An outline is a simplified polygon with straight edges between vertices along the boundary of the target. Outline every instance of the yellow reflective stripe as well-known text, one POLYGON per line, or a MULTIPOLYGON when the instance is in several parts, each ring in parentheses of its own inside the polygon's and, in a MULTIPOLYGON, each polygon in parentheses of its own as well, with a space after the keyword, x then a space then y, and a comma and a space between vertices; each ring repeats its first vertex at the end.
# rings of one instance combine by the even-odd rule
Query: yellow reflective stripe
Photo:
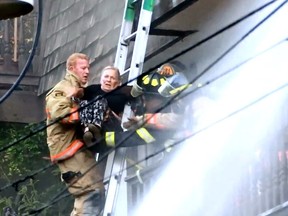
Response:
POLYGON ((150 143, 155 141, 154 137, 150 134, 146 128, 140 128, 136 130, 136 132, 146 143, 150 143))
POLYGON ((105 140, 107 145, 110 146, 115 146, 115 132, 106 132, 105 135, 105 140))
POLYGON ((170 91, 169 93, 172 95, 173 95, 179 92, 184 90, 189 87, 193 85, 189 84, 185 84, 187 85, 183 85, 170 91))

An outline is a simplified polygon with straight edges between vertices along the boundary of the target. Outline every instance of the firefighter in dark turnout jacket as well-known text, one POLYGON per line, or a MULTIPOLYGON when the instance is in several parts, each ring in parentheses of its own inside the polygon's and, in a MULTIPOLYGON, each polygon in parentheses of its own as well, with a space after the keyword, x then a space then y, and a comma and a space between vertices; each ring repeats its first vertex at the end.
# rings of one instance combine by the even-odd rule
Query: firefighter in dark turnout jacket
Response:
POLYGON ((181 105, 179 105, 179 101, 167 106, 171 97, 184 89, 188 87, 188 80, 180 73, 175 71, 175 70, 171 64, 165 64, 160 68, 165 68, 165 71, 170 70, 174 73, 167 74, 159 73, 159 71, 140 77, 137 82, 133 87, 131 92, 133 96, 142 97, 143 102, 140 106, 140 111, 136 111, 136 116, 129 119, 129 122, 124 122, 123 127, 129 130, 121 133, 114 131, 106 131, 104 135, 104 141, 97 144, 99 151, 106 151, 107 148, 116 146, 126 147, 146 144, 155 142, 164 144, 167 140, 174 135, 175 131, 181 127, 181 122, 183 122, 183 111, 181 105))

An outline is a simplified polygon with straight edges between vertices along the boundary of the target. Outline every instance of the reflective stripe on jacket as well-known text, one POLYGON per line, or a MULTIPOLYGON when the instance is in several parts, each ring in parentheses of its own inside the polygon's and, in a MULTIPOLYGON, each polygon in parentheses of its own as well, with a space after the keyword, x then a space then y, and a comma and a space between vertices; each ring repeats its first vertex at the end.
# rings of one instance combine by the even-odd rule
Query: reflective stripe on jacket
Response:
POLYGON ((47 131, 47 142, 50 152, 50 156, 54 156, 59 154, 67 149, 71 144, 75 140, 79 138, 77 129, 80 125, 80 121, 78 117, 78 112, 74 112, 78 108, 78 104, 70 98, 66 97, 65 91, 67 87, 81 87, 80 83, 77 77, 72 73, 68 71, 64 79, 58 83, 55 87, 48 92, 46 96, 46 102, 47 124, 48 124, 47 131), (69 115, 70 112, 73 115, 69 115))
POLYGON ((84 146, 84 143, 80 140, 74 140, 70 145, 69 147, 68 147, 64 150, 55 155, 51 155, 51 162, 55 162, 67 159, 74 155, 80 148, 84 146))
POLYGON ((74 107, 70 109, 72 110, 71 111, 67 117, 68 118, 63 118, 62 121, 63 124, 67 124, 77 122, 80 120, 79 116, 78 107, 74 107))
POLYGON ((140 137, 148 144, 149 143, 151 143, 155 141, 155 138, 151 135, 147 129, 142 127, 142 128, 137 129, 136 132, 139 136, 140 137))
POLYGON ((173 135, 173 132, 168 130, 167 131, 150 129, 143 127, 134 131, 114 132, 115 131, 105 132, 105 145, 109 147, 116 147, 114 146, 126 147, 142 145, 153 143, 155 142, 160 143, 164 142, 167 138, 165 137, 169 137, 173 135))

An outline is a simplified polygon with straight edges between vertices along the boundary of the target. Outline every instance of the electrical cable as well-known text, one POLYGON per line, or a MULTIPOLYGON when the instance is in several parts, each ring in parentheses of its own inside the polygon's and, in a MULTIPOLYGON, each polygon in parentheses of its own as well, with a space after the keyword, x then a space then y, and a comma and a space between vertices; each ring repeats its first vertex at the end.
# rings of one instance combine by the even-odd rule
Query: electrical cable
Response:
MULTIPOLYGON (((202 128, 197 131, 177 140, 172 143, 171 143, 170 147, 172 148, 180 144, 181 144, 188 139, 202 132, 231 117, 252 106, 271 95, 283 89, 288 87, 288 83, 285 84, 271 91, 248 104, 245 105, 226 116, 213 122, 205 127, 202 128)), ((145 161, 162 153, 166 151, 165 147, 148 155, 134 163, 119 171, 120 172, 122 172, 129 169, 134 167, 145 161)), ((71 197, 71 194, 67 195, 62 195, 62 193, 60 193, 56 198, 49 203, 42 207, 35 210, 30 210, 29 215, 40 213, 45 209, 51 206, 56 202, 60 201, 61 199, 65 198, 70 195, 71 197)), ((118 174, 116 173, 109 175, 110 178, 118 174)), ((101 181, 96 181, 99 182, 101 181)))
MULTIPOLYGON (((266 21, 274 14, 285 5, 288 1, 288 0, 285 0, 277 7, 275 9, 262 19, 253 27, 237 41, 224 52, 214 61, 210 64, 201 72, 193 79, 189 82, 189 84, 193 84, 194 83, 201 77, 205 74, 214 66, 228 54, 236 47, 246 38, 254 31, 266 21)), ((169 105, 174 99, 178 97, 178 95, 182 92, 179 92, 179 93, 173 96, 170 101, 169 101, 162 107, 169 105)), ((159 109, 155 112, 160 112, 163 108, 161 109, 159 109)), ((208 82, 206 83, 210 83, 212 82, 208 82)), ((282 40, 281 42, 283 42, 282 40)))
MULTIPOLYGON (((200 87, 199 87, 188 92, 183 92, 186 94, 183 94, 179 95, 178 99, 180 100, 193 93, 201 88, 203 88, 208 85, 221 78, 226 75, 231 73, 232 72, 237 68, 246 63, 252 60, 258 56, 274 48, 284 42, 286 42, 286 39, 285 39, 281 41, 272 46, 260 53, 244 61, 230 69, 222 73, 218 76, 206 82, 200 87)), ((1 188, 0 187, 0 192, 12 186, 12 187, 17 188, 19 183, 21 183, 30 178, 34 178, 38 173, 42 172, 51 167, 55 165, 56 164, 52 164, 50 165, 32 173, 32 174, 26 176, 21 179, 17 180, 12 183, 1 188)), ((106 156, 116 149, 131 136, 131 135, 120 144, 111 149, 102 156, 99 160, 100 163, 106 156)), ((200 129, 202 130, 192 134, 195 135, 203 130, 207 129, 206 127, 205 129, 200 129)), ((111 174, 110 178, 116 174, 111 174)), ((103 179, 104 181, 108 179, 103 179)))
MULTIPOLYGON (((269 2, 260 7, 241 18, 232 23, 213 34, 202 40, 196 44, 192 46, 170 58, 164 62, 168 62, 178 57, 208 41, 218 35, 229 29, 244 20, 256 13, 264 9, 271 4, 279 0, 273 0, 269 2)), ((20 139, 1 148, 0 149, 0 153, 22 141, 28 138, 45 129, 50 126, 50 125, 46 125, 48 126, 39 129, 39 131, 37 130, 21 138, 20 139)), ((133 79, 128 81, 119 87, 119 88, 123 87, 128 84, 137 79, 139 77, 137 77, 133 79)), ((146 72, 140 75, 147 74, 152 70, 158 68, 161 64, 157 66, 150 69, 146 72)), ((106 94, 99 98, 100 99, 109 95, 110 94, 112 94, 115 90, 112 91, 106 94)), ((91 102, 84 106, 82 107, 84 108, 95 102, 95 100, 91 100, 91 102)), ((75 112, 73 112, 61 117, 63 118, 67 117, 72 114, 75 112)), ((58 119, 53 123, 51 123, 51 125, 59 121, 62 119, 58 119)), ((80 110, 81 109, 74 111, 76 112, 80 110)))
POLYGON ((37 128, 33 130, 32 128, 30 131, 30 133, 21 137, 15 141, 11 143, 7 144, 7 145, 0 148, 0 153, 7 150, 8 149, 14 146, 22 141, 23 141, 33 136, 46 129, 47 127, 46 125, 42 125, 42 126, 35 127, 37 128))
MULTIPOLYGON (((255 26, 252 30, 247 33, 249 34, 243 35, 245 36, 241 38, 240 41, 237 42, 235 46, 232 46, 232 48, 227 50, 227 51, 223 53, 220 57, 204 70, 200 75, 201 75, 205 74, 203 72, 206 72, 208 70, 214 65, 228 53, 234 48, 243 40, 253 31, 258 27, 273 14, 279 9, 280 9, 280 7, 284 5, 287 1, 286 1, 283 3, 275 10, 263 20, 255 26)), ((198 76, 197 79, 199 78, 198 76)), ((194 80, 196 80, 195 78, 194 80)))
POLYGON ((287 3, 287 0, 285 0, 275 9, 266 16, 251 29, 245 34, 235 43, 229 48, 214 61, 209 65, 190 82, 191 85, 206 73, 215 65, 229 53, 245 39, 260 26, 274 14, 280 9, 287 3))
POLYGON ((23 177, 23 178, 17 180, 12 183, 1 188, 0 187, 0 192, 12 186, 17 192, 18 190, 19 184, 26 181, 26 180, 30 179, 34 179, 35 176, 44 171, 53 166, 55 164, 50 164, 46 166, 36 171, 35 171, 32 173, 23 177))
POLYGON ((155 66, 147 70, 148 73, 158 68, 163 64, 167 62, 169 62, 194 49, 208 41, 228 30, 233 27, 237 25, 251 16, 261 11, 272 4, 278 1, 279 0, 273 0, 269 2, 252 11, 244 16, 231 23, 223 28, 205 38, 193 45, 185 49, 171 57, 162 62, 155 66))
MULTIPOLYGON (((181 143, 187 139, 192 137, 201 132, 206 130, 223 121, 233 116, 242 111, 255 104, 273 94, 279 91, 288 86, 288 83, 285 84, 262 96, 248 104, 235 111, 224 117, 215 121, 207 126, 183 138, 177 142, 173 144, 171 144, 171 148, 181 143)), ((135 166, 146 160, 155 156, 165 151, 166 149, 164 148, 147 156, 144 159, 140 160, 120 171, 118 172, 123 172, 123 171, 135 166)), ((108 154, 116 149, 121 146, 121 144, 127 140, 126 138, 125 140, 117 145, 103 156, 104 159, 108 154)), ((42 211, 44 209, 50 206, 48 203, 46 206, 36 210, 31 211, 31 213, 38 213, 42 211)), ((286 41, 286 39, 274 45, 265 51, 265 52, 286 41)), ((191 92, 187 92, 186 94, 180 96, 183 98, 191 94, 191 92)), ((234 71, 235 70, 229 70, 229 72, 225 71, 227 72, 222 73, 223 76, 227 74, 234 71)), ((117 173, 113 173, 108 177, 110 178, 116 175, 118 175, 117 173)), ((60 193, 54 198, 57 199, 63 194, 60 193)), ((211 81, 210 81, 205 84, 207 85, 211 83, 211 81)), ((245 60, 247 61, 242 62, 243 65, 245 63, 249 60, 245 60)), ((254 58, 249 58, 250 61, 254 58)), ((217 80, 218 79, 222 76, 218 76, 217 80)), ((258 53, 255 57, 260 55, 258 53)), ((240 65, 235 66, 239 68, 240 65)), ((195 91, 199 89, 198 87, 195 91)), ((216 78, 214 78, 215 82, 216 78)), ((101 158, 100 161, 102 160, 101 158)))
MULTIPOLYGON (((273 0, 251 12, 245 16, 230 24, 224 28, 209 36, 203 40, 181 52, 170 58, 164 62, 168 62, 174 59, 196 47, 208 41, 214 37, 228 29, 229 29, 245 19, 265 8, 276 1, 278 0, 273 0)), ((38 130, 34 131, 27 135, 22 137, 18 140, 13 143, 9 144, 8 145, 1 148, 0 147, 0 152, 4 151, 9 148, 26 139, 47 128, 43 127, 38 130)), ((42 5, 41 0, 39 0, 39 11, 41 11, 40 8, 42 9, 42 5)), ((123 86, 124 86, 131 82, 135 79, 137 79, 137 77, 132 80, 130 80, 122 85, 123 86)), ((152 70, 155 69, 161 65, 161 64, 153 68, 149 69, 147 73, 152 70)), ((31 54, 35 52, 35 48, 33 48, 31 54)), ((66 116, 62 117, 63 118, 67 117, 73 113, 71 113, 66 116)), ((36 45, 36 38, 34 41, 35 47, 36 45)), ((39 12, 39 17, 43 15, 39 12)), ((91 103, 95 102, 92 99, 91 103)), ((86 105, 89 107, 90 103, 86 105)), ((28 60, 27 62, 26 66, 27 64, 28 66, 28 60)), ((104 96, 106 97, 108 94, 104 96)), ((0 103, 1 105, 1 101, 0 99, 0 103)), ((83 108, 86 107, 85 105, 83 108)), ((39 29, 39 27, 36 28, 39 29)), ((39 38, 39 36, 36 37, 39 38)), ((29 60, 32 61, 32 60, 33 59, 29 60)), ((41 21, 40 24, 41 26, 41 21)), ((111 93, 113 92, 108 92, 111 93)))
MULTIPOLYGON (((31 133, 24 137, 23 137, 17 141, 21 141, 30 137, 34 135, 40 131, 41 131, 47 128, 49 125, 47 126, 43 126, 38 130, 29 132, 31 133)), ((5 150, 13 145, 14 144, 7 146, 1 149, 0 152, 4 150, 5 150)), ((16 185, 14 184, 19 183, 23 181, 22 179, 21 179, 17 181, 10 185, 16 185)), ((216 62, 218 61, 214 62, 207 68, 211 68, 214 64, 218 63, 216 62)), ((5 187, 0 189, 0 191, 8 187, 6 185, 5 187)), ((256 25, 252 30, 256 30, 254 29, 260 25, 256 25)), ((28 177, 33 176, 35 175, 35 171, 34 174, 28 176, 28 177)), ((225 56, 221 55, 223 56, 217 59, 220 59, 224 57, 225 56)), ((263 22, 263 20, 259 23, 262 24, 263 22)), ((251 33, 251 32, 250 30, 248 34, 245 35, 247 35, 251 33)), ((271 15, 275 12, 277 11, 275 11, 271 13, 271 15)), ((210 81, 208 82, 207 83, 207 84, 212 82, 210 81)), ((228 49, 229 52, 232 49, 228 49)), ((270 17, 268 14, 267 18, 269 17, 270 17)), ((227 55, 227 52, 223 53, 225 54, 226 53, 227 55)), ((200 74, 203 75, 203 72, 200 74)), ((246 38, 244 37, 246 36, 242 37, 242 38, 246 38)), ((161 111, 160 109, 158 112, 161 111)), ((279 8, 281 6, 280 4, 279 8)), ((266 19, 266 18, 264 19, 265 21, 266 19)), ((235 43, 238 44, 238 43, 239 42, 235 43)), ((168 105, 167 103, 166 107, 168 105)), ((163 106, 162 110, 164 108, 163 106)), ((66 115, 69 116, 69 115, 70 114, 66 115)), ((235 47, 234 45, 233 48, 235 47)), ((205 69, 204 71, 206 71, 205 69)), ((37 175, 37 172, 36 173, 37 175)))
MULTIPOLYGON (((287 0, 286 0, 270 13, 266 16, 251 29, 235 43, 221 55, 207 67, 195 78, 190 82, 190 84, 194 83, 197 80, 202 76, 210 69, 215 65, 229 53, 237 46, 247 37, 255 30, 260 26, 267 20, 275 13, 287 3, 287 0)), ((170 101, 170 104, 173 99, 175 99, 179 94, 179 93, 173 97, 170 101)), ((253 104, 260 100, 259 98, 259 100, 255 100, 253 104)), ((167 104, 165 104, 162 108, 163 110, 163 107, 167 106, 167 104)), ((156 111, 156 113, 160 111, 160 109, 156 111)), ((286 83, 284 87, 285 87, 288 85, 286 83)), ((281 86, 280 89, 283 88, 283 86, 281 86)), ((231 116, 235 114, 233 114, 228 115, 231 116)), ((236 113, 238 113, 237 111, 236 113)))
POLYGON ((32 48, 27 61, 22 71, 17 79, 11 87, 0 99, 0 104, 6 100, 12 93, 17 87, 20 83, 26 74, 31 64, 34 57, 39 40, 41 31, 42 21, 42 0, 38 0, 38 18, 36 32, 32 46, 32 48))

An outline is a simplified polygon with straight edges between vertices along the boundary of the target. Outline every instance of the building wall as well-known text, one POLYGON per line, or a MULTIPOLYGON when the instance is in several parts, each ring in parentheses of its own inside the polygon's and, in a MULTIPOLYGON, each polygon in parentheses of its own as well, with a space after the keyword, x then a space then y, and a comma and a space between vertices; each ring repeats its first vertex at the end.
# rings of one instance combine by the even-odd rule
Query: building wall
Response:
POLYGON ((43 43, 41 48, 43 61, 42 62, 42 76, 40 83, 38 94, 40 95, 44 93, 59 81, 65 74, 65 63, 68 56, 74 52, 81 52, 87 54, 91 59, 91 70, 90 83, 98 82, 99 71, 106 65, 113 64, 116 47, 118 39, 125 1, 118 1, 115 5, 115 1, 93 0, 76 1, 66 0, 49 0, 44 2, 48 7, 46 21, 45 33, 41 35, 43 43))
MULTIPOLYGON (((37 57, 37 72, 33 72, 41 77, 38 91, 39 101, 35 104, 43 104, 43 95, 65 75, 65 61, 72 52, 82 52, 88 54, 91 58, 91 76, 90 83, 98 82, 100 69, 109 64, 113 64, 120 28, 125 0, 119 1, 115 4, 114 0, 44 0, 44 6, 40 48, 37 57)), ((174 57, 184 63, 188 67, 187 75, 193 77, 198 75, 230 47, 239 40, 254 26, 277 6, 277 2, 241 21, 236 25, 226 28, 232 23, 243 18, 252 11, 266 4, 269 0, 257 1, 246 0, 238 1, 223 0, 219 1, 211 0, 201 0, 194 3, 188 8, 157 27, 162 29, 191 30, 198 30, 198 32, 185 38, 169 48, 145 62, 144 71, 152 69, 174 57), (223 29, 222 33, 214 34, 223 29)), ((283 9, 279 11, 242 41, 220 62, 214 65, 212 71, 216 73, 230 68, 270 46, 277 41, 286 37, 288 28, 283 28, 283 9)), ((165 36, 150 36, 148 43, 148 54, 167 41, 165 36)), ((158 11, 165 11, 186 1, 171 1, 156 1, 158 11)), ((37 121, 45 118, 44 112, 41 119, 31 117, 31 121, 37 121)), ((17 115, 17 108, 11 116, 11 121, 15 121, 12 116, 17 115)), ((199 82, 205 81, 205 76, 211 72, 204 75, 199 82)), ((4 103, 5 109, 7 103, 4 103)))
MULTIPOLYGON (((44 96, 46 92, 65 76, 65 65, 67 57, 74 52, 82 52, 86 54, 91 58, 90 83, 95 83, 99 82, 99 73, 103 67, 113 64, 115 56, 117 43, 119 36, 125 1, 124 0, 118 1, 116 5, 114 0, 46 0, 43 1, 42 22, 40 41, 37 52, 33 60, 33 74, 40 77, 39 86, 37 94, 40 97, 35 97, 35 92, 28 91, 24 93, 14 92, 14 97, 9 98, 2 106, 3 110, 11 109, 11 112, 0 115, 0 121, 23 122, 36 122, 45 119, 45 114, 42 108, 35 111, 35 115, 30 115, 25 117, 19 114, 30 110, 30 104, 36 107, 40 104, 44 104, 44 96), (22 94, 29 98, 30 102, 29 106, 22 103, 22 94), (20 113, 18 107, 22 108, 20 113), (14 107, 10 107, 12 103, 14 107)), ((167 10, 184 1, 171 1, 162 2, 156 1, 157 8, 157 18, 167 10)), ((158 45, 159 46, 168 40, 164 37, 149 38, 148 52, 157 50, 158 45)))
MULTIPOLYGON (((122 18, 125 0, 117 1, 117 5, 113 0, 43 0, 42 23, 40 41, 37 52, 33 60, 34 69, 33 74, 40 77, 38 93, 26 91, 24 92, 14 91, 12 95, 1 105, 0 121, 17 122, 38 122, 45 119, 44 105, 45 93, 60 80, 65 76, 65 62, 68 56, 74 52, 82 52, 88 55, 91 59, 91 72, 90 83, 98 82, 99 72, 103 67, 108 65, 113 64, 122 18), (30 112, 31 107, 35 107, 33 114, 30 112)), ((6 92, 0 92, 1 96, 6 92)), ((37 3, 34 8, 38 8, 37 3)))
MULTIPOLYGON (((8 100, 4 101, 0 106, 0 121, 3 122, 26 123, 33 123, 38 122, 44 119, 44 115, 45 111, 44 106, 44 102, 45 98, 42 96, 38 96, 36 92, 34 93, 29 92, 25 91, 16 91, 10 95, 8 100)), ((4 95, 7 91, 0 91, 0 95, 4 95)))

